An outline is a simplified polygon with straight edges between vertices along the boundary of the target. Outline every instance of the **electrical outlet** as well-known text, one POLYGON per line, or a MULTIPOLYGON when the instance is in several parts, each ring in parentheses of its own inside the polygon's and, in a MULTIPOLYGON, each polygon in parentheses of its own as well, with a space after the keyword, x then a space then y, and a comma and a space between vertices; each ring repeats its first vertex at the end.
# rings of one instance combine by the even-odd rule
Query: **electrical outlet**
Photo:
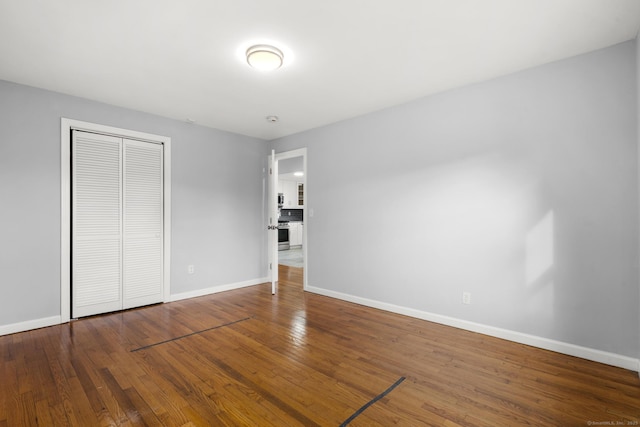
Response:
POLYGON ((471 293, 467 292, 463 292, 462 297, 462 303, 465 304, 471 304, 471 293))
POLYGON ((188 265, 188 274, 193 274, 195 273, 195 269, 194 265, 188 265))

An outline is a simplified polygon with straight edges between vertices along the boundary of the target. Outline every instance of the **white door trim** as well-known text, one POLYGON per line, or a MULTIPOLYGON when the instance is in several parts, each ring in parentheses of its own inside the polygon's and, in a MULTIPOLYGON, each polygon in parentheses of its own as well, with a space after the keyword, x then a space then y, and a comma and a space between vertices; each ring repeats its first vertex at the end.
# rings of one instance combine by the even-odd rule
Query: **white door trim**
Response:
POLYGON ((171 138, 163 136, 69 119, 62 117, 61 122, 61 266, 60 289, 60 322, 64 323, 70 321, 71 299, 71 150, 71 133, 74 129, 155 143, 163 144, 164 148, 164 261, 163 273, 164 277, 163 302, 170 301, 170 259, 171 237, 171 138))
POLYGON ((309 208, 308 199, 308 193, 307 158, 307 149, 306 147, 285 152, 275 153, 275 160, 278 161, 291 158, 299 157, 303 157, 304 187, 304 195, 305 203, 303 213, 303 242, 302 246, 303 258, 303 289, 307 291, 308 282, 307 278, 308 268, 307 269, 308 261, 307 250, 308 246, 307 231, 308 227, 307 222, 309 208))

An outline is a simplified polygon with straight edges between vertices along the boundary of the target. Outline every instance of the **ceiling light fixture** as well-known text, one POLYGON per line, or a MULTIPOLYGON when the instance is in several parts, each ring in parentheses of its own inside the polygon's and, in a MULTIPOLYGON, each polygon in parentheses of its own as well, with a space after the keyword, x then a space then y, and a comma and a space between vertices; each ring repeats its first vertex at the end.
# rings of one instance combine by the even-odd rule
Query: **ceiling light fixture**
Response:
POLYGON ((284 56, 281 50, 273 46, 263 44, 261 45, 256 45, 249 47, 246 51, 247 63, 252 67, 262 71, 271 71, 280 68, 283 63, 284 56))
POLYGON ((304 172, 300 171, 296 171, 295 173, 294 171, 294 176, 299 177, 300 177, 304 176, 304 172))

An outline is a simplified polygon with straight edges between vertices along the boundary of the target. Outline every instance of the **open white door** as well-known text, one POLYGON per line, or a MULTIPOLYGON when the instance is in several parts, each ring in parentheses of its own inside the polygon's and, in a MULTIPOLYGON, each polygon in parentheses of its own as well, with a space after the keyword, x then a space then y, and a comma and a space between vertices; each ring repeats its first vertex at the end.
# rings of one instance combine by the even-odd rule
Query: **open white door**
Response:
POLYGON ((271 278, 272 292, 275 296, 278 277, 278 213, 277 196, 278 192, 277 185, 278 174, 277 167, 277 162, 275 159, 275 151, 274 149, 268 159, 269 169, 268 184, 269 188, 268 195, 268 206, 269 214, 268 212, 269 224, 268 222, 269 262, 270 274, 271 278))

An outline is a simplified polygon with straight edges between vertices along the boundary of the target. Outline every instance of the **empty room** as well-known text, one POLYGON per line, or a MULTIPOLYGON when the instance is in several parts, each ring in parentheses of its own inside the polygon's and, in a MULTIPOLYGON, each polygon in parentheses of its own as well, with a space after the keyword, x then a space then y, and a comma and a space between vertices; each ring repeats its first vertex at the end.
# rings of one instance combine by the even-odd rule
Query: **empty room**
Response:
POLYGON ((640 0, 349 0, 345 1, 171 0, 0 0, 0 426, 520 426, 640 425, 640 0))

